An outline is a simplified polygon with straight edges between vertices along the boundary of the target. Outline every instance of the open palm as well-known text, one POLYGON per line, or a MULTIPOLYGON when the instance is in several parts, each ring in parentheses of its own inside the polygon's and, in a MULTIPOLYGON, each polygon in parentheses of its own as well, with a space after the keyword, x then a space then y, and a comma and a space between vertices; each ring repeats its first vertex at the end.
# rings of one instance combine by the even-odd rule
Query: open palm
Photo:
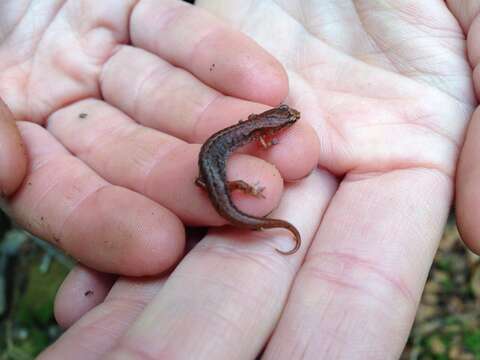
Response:
MULTIPOLYGON (((376 1, 334 2, 264 2, 247 7, 240 5, 225 9, 220 2, 202 1, 203 5, 222 16, 254 38, 285 65, 290 78, 290 96, 316 130, 321 141, 319 166, 342 178, 325 212, 316 215, 323 218, 306 258, 295 280, 282 316, 266 349, 265 358, 395 358, 400 353, 414 317, 420 294, 452 200, 455 166, 466 125, 475 103, 472 87, 470 67, 465 57, 465 43, 463 31, 444 3, 404 1, 380 3, 376 1)), ((311 193, 326 191, 320 186, 311 193)))
MULTIPOLYGON (((111 358, 126 356, 152 358, 188 358, 188 354, 195 354, 196 358, 253 358, 266 345, 264 358, 395 358, 401 352, 412 322, 426 276, 452 200, 455 166, 466 125, 475 104, 463 32, 445 4, 437 1, 416 2, 412 1, 389 2, 363 1, 345 3, 334 1, 274 2, 210 1, 198 2, 252 37, 277 58, 287 70, 290 85, 289 104, 301 110, 303 119, 314 127, 320 140, 318 169, 303 181, 290 187, 278 212, 300 228, 305 240, 302 255, 286 258, 239 240, 246 234, 230 231, 212 233, 185 258, 167 280, 119 280, 101 306, 87 314, 48 351, 45 356, 71 352, 81 336, 81 349, 97 341, 99 327, 105 329, 114 320, 118 323, 99 347, 104 352, 116 347, 111 358), (139 303, 150 303, 146 308, 133 306, 139 303)), ((290 154, 301 160, 301 152, 287 139, 281 144, 295 150, 290 154)), ((301 173, 285 164, 281 174, 301 173)))

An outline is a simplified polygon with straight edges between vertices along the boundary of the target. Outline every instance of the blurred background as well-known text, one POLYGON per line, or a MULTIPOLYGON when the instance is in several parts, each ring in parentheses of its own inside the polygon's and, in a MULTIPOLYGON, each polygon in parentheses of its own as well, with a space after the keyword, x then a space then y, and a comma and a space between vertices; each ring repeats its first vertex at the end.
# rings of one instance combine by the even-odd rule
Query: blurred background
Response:
MULTIPOLYGON (((13 226, 6 215, 0 212, 0 360, 17 360, 32 359, 43 349, 60 336, 62 331, 56 324, 53 314, 53 306, 55 294, 62 281, 74 264, 72 260, 45 242, 13 226)), ((479 314, 480 276, 479 257, 466 249, 460 241, 453 216, 450 217, 426 285, 413 329, 401 359, 452 359, 469 360, 480 359, 480 318, 479 314)))
POLYGON ((73 261, 42 240, 38 239, 19 229, 14 228, 6 215, 0 211, 0 360, 15 359, 21 360, 31 359, 52 342, 61 334, 61 329, 56 325, 53 315, 53 306, 55 294, 62 281, 74 264, 73 261))

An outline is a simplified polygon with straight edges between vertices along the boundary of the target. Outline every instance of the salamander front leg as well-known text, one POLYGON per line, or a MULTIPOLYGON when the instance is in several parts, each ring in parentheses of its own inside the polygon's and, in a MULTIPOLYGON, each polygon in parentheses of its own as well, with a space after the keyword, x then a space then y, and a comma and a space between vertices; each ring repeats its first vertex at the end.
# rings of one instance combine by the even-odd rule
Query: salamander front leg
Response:
POLYGON ((274 145, 276 145, 279 143, 278 139, 275 138, 267 139, 265 135, 260 135, 258 139, 259 141, 259 142, 264 149, 267 149, 274 145))
POLYGON ((266 197, 262 194, 266 187, 257 186, 253 186, 242 180, 237 180, 233 181, 229 181, 227 182, 230 193, 236 190, 240 190, 245 193, 248 194, 252 195, 256 197, 264 198, 266 197))

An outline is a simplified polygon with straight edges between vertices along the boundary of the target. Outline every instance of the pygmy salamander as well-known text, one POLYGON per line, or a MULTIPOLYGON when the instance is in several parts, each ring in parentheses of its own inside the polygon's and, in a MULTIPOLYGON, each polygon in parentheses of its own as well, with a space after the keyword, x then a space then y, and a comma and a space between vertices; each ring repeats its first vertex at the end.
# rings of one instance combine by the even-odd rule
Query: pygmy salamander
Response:
POLYGON ((206 189, 211 202, 219 214, 230 222, 233 226, 258 230, 281 227, 290 230, 295 237, 296 243, 293 249, 285 252, 275 249, 281 253, 287 255, 295 253, 301 245, 301 238, 298 230, 287 221, 276 219, 254 217, 242 212, 233 204, 230 194, 232 190, 241 190, 249 194, 262 197, 263 188, 256 188, 241 180, 227 181, 226 176, 226 163, 229 156, 236 149, 250 142, 258 140, 265 149, 276 143, 272 140, 267 140, 266 136, 271 136, 279 131, 292 125, 300 118, 300 112, 284 104, 259 114, 251 114, 246 121, 241 121, 237 124, 226 128, 214 134, 203 144, 199 156, 199 176, 196 180, 196 184, 206 189))

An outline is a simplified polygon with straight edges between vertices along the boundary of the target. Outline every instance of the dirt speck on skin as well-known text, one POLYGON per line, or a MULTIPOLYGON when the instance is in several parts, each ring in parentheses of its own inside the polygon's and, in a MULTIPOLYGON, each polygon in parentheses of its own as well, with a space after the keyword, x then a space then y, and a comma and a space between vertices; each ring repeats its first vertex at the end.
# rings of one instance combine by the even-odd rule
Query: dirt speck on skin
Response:
POLYGON ((88 117, 88 114, 86 113, 82 113, 84 112, 80 113, 78 116, 80 119, 84 119, 88 117))
POLYGON ((210 67, 209 70, 211 72, 214 70, 216 65, 215 64, 214 62, 210 67))
POLYGON ((95 293, 91 290, 87 290, 84 294, 85 297, 89 297, 93 295, 95 293))

